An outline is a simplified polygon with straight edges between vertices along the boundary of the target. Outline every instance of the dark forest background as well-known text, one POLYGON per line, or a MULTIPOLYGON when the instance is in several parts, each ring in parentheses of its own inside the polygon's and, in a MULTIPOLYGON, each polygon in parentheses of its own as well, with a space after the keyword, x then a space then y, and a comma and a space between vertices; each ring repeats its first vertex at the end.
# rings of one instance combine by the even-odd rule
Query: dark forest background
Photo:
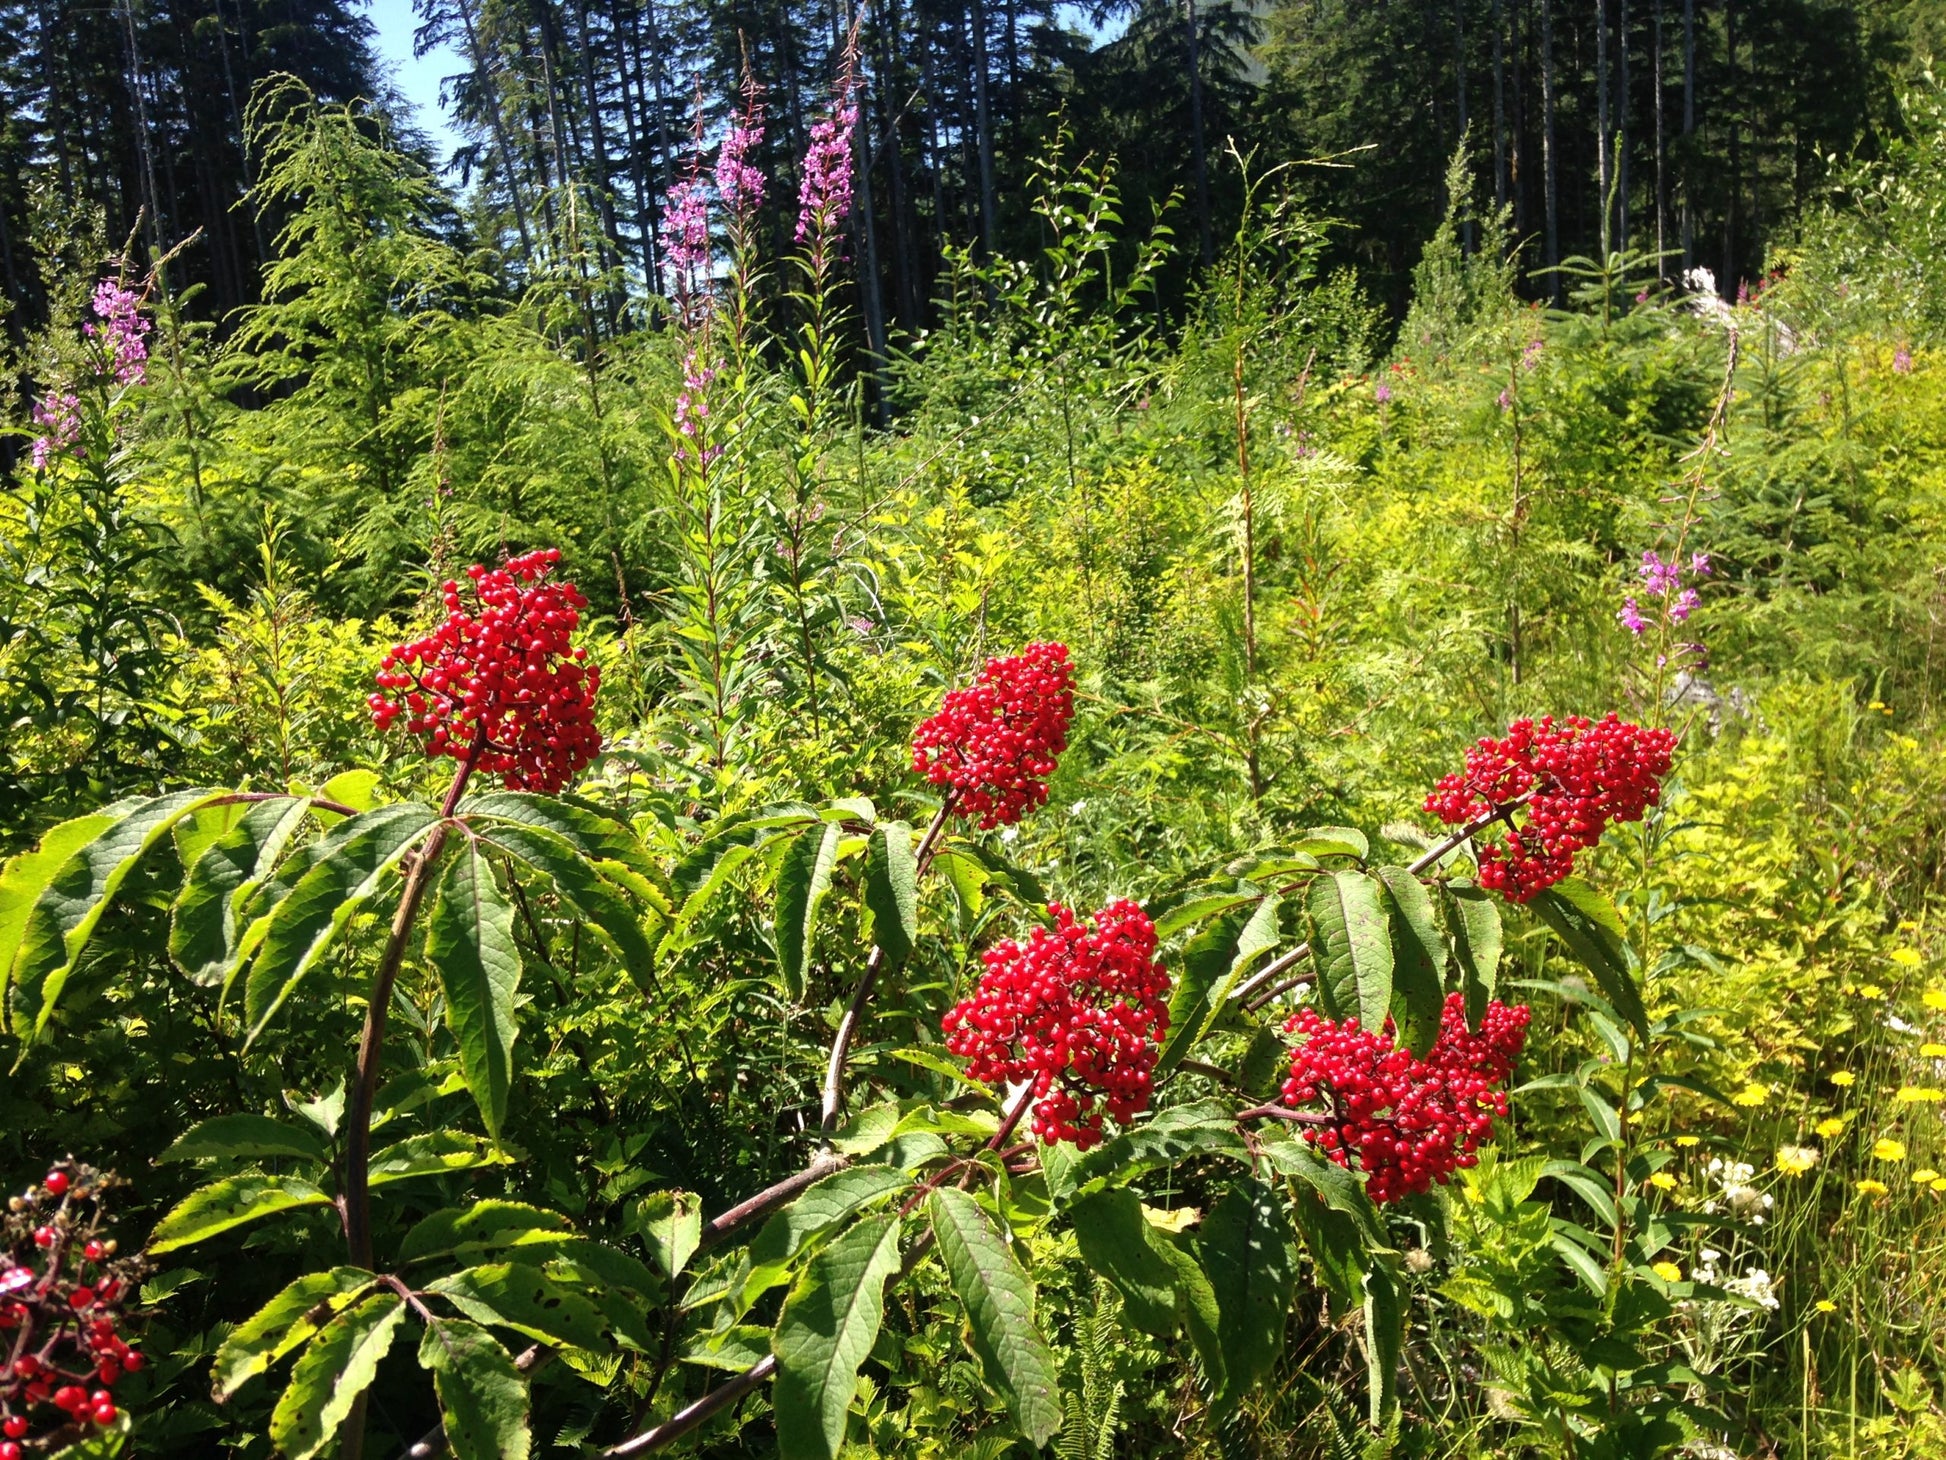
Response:
MULTIPOLYGON (((1446 207, 1445 163, 1464 138, 1478 197, 1507 210, 1525 293, 1552 294, 1550 264, 1619 247, 1662 251, 1665 276, 1702 264, 1729 290, 1760 272, 1765 254, 1842 157, 1884 149, 1899 85, 1939 47, 1946 9, 1932 0, 1277 0, 1249 7, 1206 0, 1140 0, 1088 9, 1040 0, 875 0, 859 13, 865 96, 856 148, 868 167, 854 224, 864 328, 897 336, 929 327, 945 250, 1031 251, 1038 223, 1025 198, 1029 163, 1064 119, 1084 149, 1116 155, 1131 224, 1168 205, 1181 245, 1160 297, 1171 306, 1234 223, 1236 168, 1220 165, 1229 140, 1260 161, 1332 159, 1298 174, 1308 208, 1338 221, 1333 246, 1378 300, 1401 312, 1413 264, 1446 207)), ((467 65, 446 83, 466 144, 442 174, 450 204, 440 224, 510 291, 570 259, 613 269, 611 328, 640 318, 624 301, 662 292, 662 209, 690 144, 699 98, 713 136, 745 68, 766 88, 769 123, 759 163, 774 177, 792 178, 852 17, 840 0, 419 0, 420 46, 445 42, 467 65)), ((32 235, 49 218, 92 203, 111 244, 132 232, 151 256, 199 234, 174 266, 173 288, 200 284, 190 310, 218 322, 254 299, 276 220, 247 202, 259 160, 246 142, 253 86, 275 73, 295 75, 323 101, 367 98, 394 142, 435 161, 373 55, 370 22, 346 0, 7 0, 0 74, 0 262, 15 342, 47 317, 32 235)), ((788 189, 772 188, 768 226, 783 238, 794 214, 788 189)))

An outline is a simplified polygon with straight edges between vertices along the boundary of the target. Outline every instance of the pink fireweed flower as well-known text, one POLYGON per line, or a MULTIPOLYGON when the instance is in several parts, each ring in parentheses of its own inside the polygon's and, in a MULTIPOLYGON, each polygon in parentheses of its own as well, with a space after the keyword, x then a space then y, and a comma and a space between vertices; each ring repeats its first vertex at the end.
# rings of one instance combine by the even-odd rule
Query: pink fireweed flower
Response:
POLYGON ((33 407, 32 422, 43 431, 32 443, 31 459, 34 470, 44 470, 53 457, 67 450, 78 439, 80 428, 80 401, 73 392, 56 390, 50 392, 33 407))
POLYGON ((109 367, 118 382, 124 385, 141 384, 144 378, 148 351, 145 339, 152 325, 139 311, 140 297, 124 287, 118 279, 104 278, 98 282, 92 301, 93 309, 100 323, 88 322, 82 327, 88 337, 99 341, 107 357, 109 367))
MULTIPOLYGON (((1700 594, 1696 589, 1685 585, 1685 578, 1705 578, 1711 574, 1711 559, 1708 553, 1693 553, 1686 566, 1678 557, 1665 561, 1652 549, 1644 552, 1637 571, 1647 594, 1658 600, 1658 618, 1672 624, 1684 623, 1700 604, 1700 594)), ((1632 634, 1641 635, 1657 621, 1644 615, 1636 598, 1630 595, 1617 615, 1618 619, 1632 634)))
POLYGON ((1902 342, 1896 349, 1892 363, 1892 368, 1895 373, 1902 374, 1911 374, 1913 367, 1912 356, 1910 346, 1902 342))
POLYGON ((1544 341, 1539 338, 1534 338, 1524 347, 1520 363, 1523 370, 1531 371, 1538 365, 1544 349, 1544 341))
POLYGON ((710 253, 707 190, 700 176, 693 175, 675 184, 670 190, 665 218, 665 235, 669 263, 688 280, 706 263, 710 253))
POLYGON ((761 205, 765 189, 763 173, 748 162, 747 157, 763 142, 764 130, 761 103, 753 98, 744 115, 732 124, 719 149, 714 175, 718 195, 725 210, 739 220, 754 214, 761 205))
POLYGON ((1374 400, 1381 405, 1389 403, 1392 398, 1392 392, 1388 383, 1382 380, 1374 388, 1374 400))
POLYGON ((793 237, 802 244, 809 236, 834 230, 849 215, 853 191, 852 137, 858 121, 856 51, 848 48, 835 89, 832 110, 812 126, 810 146, 804 158, 800 186, 800 212, 793 237))
POLYGON ((681 439, 676 450, 677 461, 696 467, 705 467, 721 453, 721 447, 707 444, 709 409, 708 390, 717 375, 714 368, 700 363, 697 352, 693 348, 685 357, 685 376, 683 389, 677 394, 673 419, 681 439))

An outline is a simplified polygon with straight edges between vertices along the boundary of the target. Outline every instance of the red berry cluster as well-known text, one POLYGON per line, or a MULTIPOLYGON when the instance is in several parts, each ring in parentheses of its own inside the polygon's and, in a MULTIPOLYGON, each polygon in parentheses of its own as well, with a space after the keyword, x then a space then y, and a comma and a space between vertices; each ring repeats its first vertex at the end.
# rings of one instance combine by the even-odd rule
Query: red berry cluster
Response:
POLYGON ((52 1450, 77 1439, 91 1426, 111 1426, 119 1417, 110 1390, 124 1375, 143 1368, 143 1356, 118 1332, 123 1313, 144 1273, 141 1259, 117 1259, 115 1241, 101 1237, 100 1195, 115 1182, 90 1168, 71 1162, 55 1166, 38 1186, 8 1200, 0 1258, 0 1437, 0 1460, 23 1460, 24 1442, 52 1450))
POLYGON ((1575 852, 1594 845, 1611 822, 1637 821, 1659 799, 1660 781, 1668 772, 1676 740, 1672 731, 1624 722, 1612 713, 1599 722, 1574 715, 1557 724, 1552 716, 1514 721, 1504 739, 1483 739, 1466 753, 1466 771, 1442 778, 1423 806, 1450 825, 1470 825, 1504 811, 1510 821, 1504 840, 1480 848, 1480 883, 1521 904, 1573 872, 1575 852), (1509 804, 1530 793, 1523 826, 1514 827, 1509 804))
POLYGON ((452 757, 503 779, 511 788, 556 793, 593 759, 602 744, 593 717, 601 673, 570 640, 588 601, 571 582, 543 583, 561 555, 547 548, 513 558, 495 571, 476 564, 466 570, 478 612, 470 610, 456 581, 442 585, 447 619, 433 634, 387 653, 367 705, 381 731, 403 716, 406 730, 424 740, 428 755, 452 757))
POLYGON ((1073 673, 1065 644, 1035 642, 1016 655, 989 659, 972 686, 946 693, 940 711, 919 725, 914 735, 913 768, 935 785, 952 788, 956 814, 979 818, 983 830, 1015 822, 1047 802, 1047 781, 1067 743, 1067 730, 1073 715, 1073 673))
POLYGON ((1291 1055, 1291 1076, 1282 1088, 1285 1103, 1293 1108, 1321 1102, 1330 1108, 1321 1122, 1303 1126, 1304 1136, 1339 1166, 1368 1173, 1368 1192, 1375 1201, 1386 1202, 1448 1182, 1454 1169, 1475 1165, 1477 1147, 1491 1135, 1493 1120, 1506 1115, 1509 1101, 1502 1088, 1524 1046, 1529 1008, 1490 1002, 1477 1035, 1467 1028, 1461 994, 1448 995, 1437 1040, 1423 1060, 1396 1043, 1391 1023, 1380 1034, 1362 1030, 1355 1019, 1339 1025, 1307 1007, 1288 1020, 1285 1031, 1304 1036, 1291 1055))
POLYGON ((947 1013, 942 1023, 948 1048, 968 1060, 971 1077, 996 1086, 1031 1082, 1035 1097, 1032 1128, 1046 1145, 1067 1139, 1084 1151, 1102 1139, 1102 1105, 1121 1124, 1147 1108, 1159 1043, 1167 1032, 1169 977, 1155 961, 1157 938, 1150 919, 1135 902, 1117 898, 1082 924, 1061 904, 1049 904, 1056 929, 1034 928, 1025 946, 1007 939, 983 954, 986 969, 974 993, 947 1013))

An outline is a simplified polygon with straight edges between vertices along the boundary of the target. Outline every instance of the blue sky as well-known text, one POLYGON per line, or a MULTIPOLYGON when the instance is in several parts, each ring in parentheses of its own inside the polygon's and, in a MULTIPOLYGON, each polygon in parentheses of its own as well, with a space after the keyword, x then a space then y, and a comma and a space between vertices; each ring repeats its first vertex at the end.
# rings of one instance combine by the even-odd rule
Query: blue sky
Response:
POLYGON ((442 162, 449 159, 452 150, 460 142, 440 104, 440 79, 463 70, 461 59, 449 49, 442 48, 421 59, 414 57, 412 39, 418 23, 410 0, 368 0, 368 16, 378 31, 373 44, 381 60, 389 67, 399 91, 416 107, 418 124, 438 145, 442 162))

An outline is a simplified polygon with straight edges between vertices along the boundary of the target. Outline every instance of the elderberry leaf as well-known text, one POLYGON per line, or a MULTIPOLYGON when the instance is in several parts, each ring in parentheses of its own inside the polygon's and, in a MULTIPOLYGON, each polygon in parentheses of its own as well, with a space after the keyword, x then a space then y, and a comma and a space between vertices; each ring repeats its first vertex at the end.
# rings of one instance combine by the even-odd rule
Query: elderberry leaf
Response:
POLYGON ((785 849, 775 880, 774 926, 777 961, 787 991, 793 999, 802 998, 821 905, 829 891, 844 827, 837 823, 819 823, 796 835, 785 849))
POLYGON ((934 1191, 927 1204, 930 1222, 954 1290, 967 1314, 969 1344, 980 1359, 988 1383, 1003 1399, 1018 1428, 1035 1446, 1044 1446, 1062 1424, 1057 1362, 1034 1317, 1034 1288, 1028 1276, 972 1196, 949 1186, 934 1191))
POLYGON ((1238 1180, 1203 1220, 1196 1245, 1215 1297, 1224 1373, 1211 1401, 1213 1412, 1226 1415, 1275 1364, 1283 1343, 1284 1328, 1297 1275, 1297 1255, 1288 1216, 1275 1191, 1252 1176, 1238 1180))
POLYGON ((322 1190, 298 1178, 249 1174, 223 1179, 190 1193, 156 1224, 145 1250, 156 1255, 185 1247, 245 1224, 291 1209, 326 1205, 330 1200, 322 1190))
POLYGON ((191 981, 205 987, 219 985, 237 947, 243 906, 270 874, 312 807, 306 797, 265 801, 249 807, 234 826, 213 840, 194 860, 171 910, 170 955, 191 981))
POLYGON ((1502 922, 1497 902, 1483 890, 1469 883, 1447 882, 1445 889, 1448 927, 1452 936, 1455 956, 1461 972, 1461 984, 1468 1028, 1477 1034, 1488 1005, 1495 993, 1503 945, 1502 922))
POLYGON ((918 938, 918 874, 910 826, 897 820, 876 826, 869 842, 865 872, 864 901, 871 914, 872 937, 892 969, 903 965, 918 938))
POLYGON ((531 1451, 527 1386, 506 1348, 482 1327, 462 1319, 449 1319, 427 1326, 419 1348, 419 1363, 433 1373, 446 1442, 456 1460, 525 1460, 531 1451))
POLYGON ((1402 867, 1384 866, 1373 869, 1385 888, 1391 912, 1390 922, 1394 963, 1394 999, 1404 1043, 1421 1059, 1430 1051, 1439 1033, 1444 1007, 1444 981, 1448 947, 1437 926, 1432 900, 1418 877, 1402 867))
POLYGON ((514 933, 512 905, 499 888, 491 866, 474 839, 467 838, 447 856, 429 920, 425 948, 427 960, 437 970, 445 997, 445 1020, 457 1043, 462 1072, 490 1136, 497 1141, 504 1123, 513 1079, 513 1047, 516 1029, 515 1000, 522 964, 514 933))
POLYGON ((1356 1018, 1364 1031, 1381 1031, 1390 1012, 1394 972, 1391 937, 1380 882, 1358 871, 1339 870, 1314 878, 1307 893, 1307 907, 1314 927, 1313 954, 1319 975, 1318 989, 1326 1014, 1337 1020, 1356 1018))
POLYGON ((550 881, 563 902, 576 911, 619 956, 625 968, 640 985, 652 974, 654 949, 635 910, 630 907, 615 884, 607 879, 574 843, 550 830, 507 823, 491 825, 481 833, 481 841, 498 849, 550 881))
POLYGON ((293 1369, 291 1379, 272 1414, 269 1435, 279 1454, 291 1460, 307 1460, 323 1451, 335 1438, 339 1426, 350 1413, 356 1399, 373 1381, 379 1363, 390 1349, 406 1311, 405 1302, 397 1293, 379 1290, 333 1318, 305 1350, 293 1369))
POLYGON ((231 1331, 216 1353, 211 1372, 213 1396, 219 1404, 234 1396, 246 1382, 310 1340, 328 1321, 363 1295, 375 1280, 372 1273, 353 1267, 340 1267, 304 1275, 285 1287, 251 1317, 231 1331))
POLYGON ((103 825, 103 816, 87 817, 49 834, 40 854, 8 869, 14 907, 39 882, 15 936, 7 928, 17 914, 0 905, 0 946, 17 937, 6 976, 11 988, 7 1023, 20 1042, 20 1058, 24 1060, 28 1046, 43 1033, 56 1008, 66 982, 109 904, 136 864, 186 816, 226 793, 206 789, 184 791, 137 802, 103 825), (64 849, 69 853, 42 881, 41 874, 56 851, 64 849))
POLYGON ((1608 899, 1578 879, 1568 878, 1534 895, 1527 905, 1551 928, 1576 960, 1590 972, 1613 1007, 1645 1040, 1648 1036, 1648 1015, 1629 965, 1629 954, 1618 915, 1608 899))
POLYGON ((875 1344, 881 1322, 884 1284, 897 1271, 899 1260, 899 1218, 889 1215, 858 1223, 814 1257, 792 1287, 771 1342, 779 1364, 772 1394, 780 1460, 834 1460, 843 1442, 849 1408, 861 1365, 875 1344))
POLYGON ((538 1268, 522 1263, 508 1262, 476 1266, 432 1282, 425 1291, 442 1297, 472 1320, 508 1327, 535 1339, 593 1351, 603 1350, 608 1344, 608 1327, 598 1309, 585 1296, 554 1280, 538 1268))
POLYGON ((1113 1188, 1091 1195, 1069 1209, 1080 1257, 1090 1268, 1113 1284, 1122 1297, 1126 1316, 1137 1329, 1161 1339, 1173 1338, 1180 1328, 1175 1268, 1160 1249, 1165 1239, 1153 1231, 1143 1214, 1139 1195, 1128 1188, 1113 1188))
POLYGON ((1369 1400, 1368 1418, 1375 1428, 1383 1428, 1397 1406, 1396 1381, 1403 1350, 1405 1331, 1405 1303, 1393 1274, 1383 1265, 1375 1264, 1366 1270, 1363 1280, 1369 1400))
POLYGON ((327 1144, 314 1131, 257 1114, 241 1113, 210 1118, 193 1126, 155 1159, 158 1164, 179 1161, 237 1157, 292 1156, 324 1167, 331 1157, 327 1144))

